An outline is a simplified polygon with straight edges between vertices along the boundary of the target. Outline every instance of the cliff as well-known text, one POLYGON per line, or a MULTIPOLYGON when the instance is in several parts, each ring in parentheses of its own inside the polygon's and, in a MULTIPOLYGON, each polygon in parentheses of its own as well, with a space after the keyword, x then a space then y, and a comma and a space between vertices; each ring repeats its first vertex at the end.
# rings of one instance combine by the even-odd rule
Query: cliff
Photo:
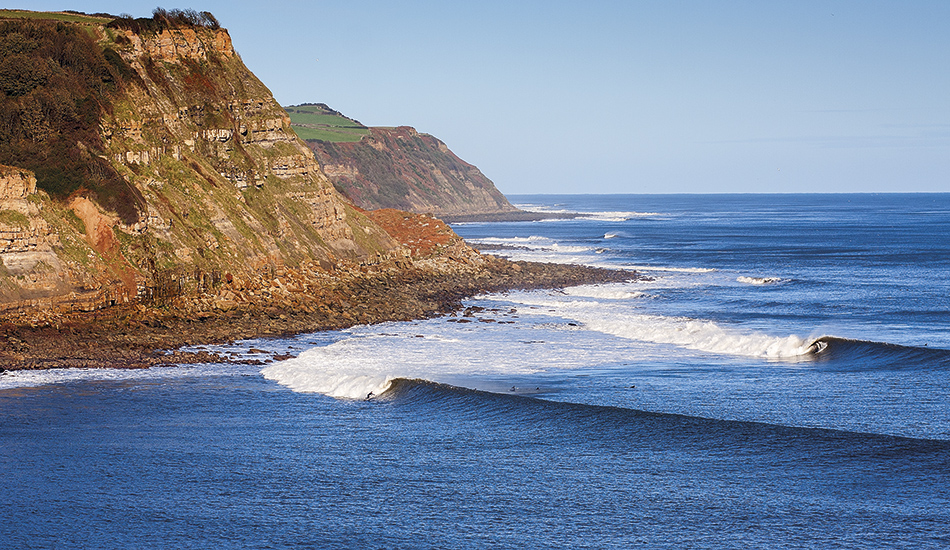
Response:
POLYGON ((172 17, 135 20, 37 14, 0 11, 0 138, 0 279, 0 309, 45 308, 87 309, 181 293, 214 290, 225 282, 238 286, 261 272, 311 263, 328 270, 336 264, 405 255, 405 250, 382 229, 338 193, 321 170, 311 151, 290 128, 290 119, 263 84, 242 64, 225 29, 172 17))
POLYGON ((393 208, 418 213, 430 213, 447 221, 471 216, 514 215, 520 213, 478 168, 460 159, 439 139, 406 126, 393 128, 367 127, 342 115, 322 103, 287 107, 295 129, 307 142, 326 173, 338 190, 363 209, 393 208))
MULTIPOLYGON (((389 210, 369 212, 353 204, 337 191, 310 150, 291 128, 291 120, 262 83, 243 65, 228 36, 209 13, 157 11, 151 20, 0 10, 0 370, 61 367, 130 367, 228 360, 205 353, 162 352, 181 345, 345 327, 355 324, 417 318, 449 311, 467 294, 511 288, 533 288, 625 279, 630 275, 575 267, 517 264, 477 253, 440 221, 425 215, 389 210)), ((507 202, 491 202, 488 184, 475 182, 476 169, 456 159, 439 141, 404 128, 378 134, 363 127, 349 129, 367 136, 365 147, 386 154, 373 162, 397 164, 393 172, 413 171, 420 158, 431 158, 438 185, 459 185, 473 192, 453 194, 459 208, 508 208, 507 202)), ((429 211, 429 202, 408 203, 429 211)))

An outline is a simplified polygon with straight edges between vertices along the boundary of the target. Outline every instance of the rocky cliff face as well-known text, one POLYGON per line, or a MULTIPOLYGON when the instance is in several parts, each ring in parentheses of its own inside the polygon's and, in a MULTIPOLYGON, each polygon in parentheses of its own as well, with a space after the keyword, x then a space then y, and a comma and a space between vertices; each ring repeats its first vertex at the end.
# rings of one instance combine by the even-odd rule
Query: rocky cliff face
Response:
POLYGON ((144 37, 125 31, 130 45, 119 52, 145 85, 132 90, 127 99, 102 125, 107 149, 114 163, 123 166, 124 175, 141 189, 150 207, 149 217, 158 221, 158 229, 172 239, 182 231, 168 231, 165 226, 176 221, 193 227, 203 225, 205 242, 192 242, 191 249, 222 250, 221 257, 280 257, 287 262, 313 256, 329 260, 339 257, 357 257, 392 248, 392 241, 338 197, 309 151, 290 129, 289 118, 259 81, 246 68, 237 57, 225 30, 181 29, 144 37), (189 203, 192 212, 177 212, 173 204, 189 203), (371 237, 357 240, 353 230, 371 237))
POLYGON ((226 30, 198 26, 142 31, 91 23, 78 31, 69 23, 23 20, 0 21, 0 48, 14 52, 1 66, 4 116, 0 126, 4 139, 0 154, 0 175, 0 309, 32 306, 83 309, 252 278, 262 270, 308 263, 328 269, 338 262, 397 256, 406 252, 381 228, 337 193, 306 145, 291 131, 289 118, 264 85, 241 63, 226 30), (57 53, 57 43, 83 52, 81 69, 95 74, 88 93, 73 97, 61 88, 78 63, 57 53), (49 159, 66 156, 72 164, 58 172, 48 170, 49 159), (91 103, 87 114, 63 125, 60 119, 91 103), (41 62, 45 77, 36 79, 25 68, 41 62), (55 125, 79 129, 65 139, 55 125))
POLYGON ((0 257, 4 282, 0 290, 0 296, 13 299, 42 295, 46 293, 65 290, 64 282, 60 276, 63 266, 55 250, 62 246, 58 235, 40 213, 44 207, 43 200, 37 200, 36 180, 32 173, 5 166, 0 166, 0 257))
POLYGON ((479 169, 456 156, 442 141, 430 135, 420 133, 410 127, 403 126, 395 128, 372 128, 359 142, 336 142, 313 140, 307 142, 335 186, 359 206, 366 209, 393 208, 419 213, 428 213, 448 219, 477 214, 513 213, 518 211, 479 169))
MULTIPOLYGON (((208 13, 157 10, 151 21, 68 14, 41 14, 0 10, 0 370, 63 367, 133 367, 228 360, 209 353, 157 352, 191 344, 347 327, 356 324, 425 317, 454 310, 463 296, 502 289, 547 287, 625 279, 627 275, 572 266, 514 263, 477 253, 437 218, 387 209, 368 212, 342 198, 308 149, 296 136, 286 113, 240 61, 227 34, 208 13)), ((404 183, 402 206, 424 211, 508 210, 510 206, 479 172, 450 153, 441 142, 407 128, 373 132, 349 158, 368 159, 357 163, 330 162, 329 172, 356 180, 381 172, 404 183), (429 175, 405 180, 409 172, 429 175)), ((343 131, 362 139, 369 129, 347 122, 343 131)))

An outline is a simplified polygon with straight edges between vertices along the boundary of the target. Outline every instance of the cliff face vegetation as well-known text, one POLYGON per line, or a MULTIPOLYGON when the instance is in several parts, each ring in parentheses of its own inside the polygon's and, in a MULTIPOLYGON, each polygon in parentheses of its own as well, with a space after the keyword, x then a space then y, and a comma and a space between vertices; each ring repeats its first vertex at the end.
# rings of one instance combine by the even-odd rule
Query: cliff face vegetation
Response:
POLYGON ((142 205, 142 197, 122 178, 111 164, 91 151, 103 151, 104 144, 98 123, 128 87, 131 70, 112 49, 100 47, 85 26, 47 21, 22 20, 0 20, 0 133, 0 162, 31 170, 37 175, 40 189, 60 198, 80 189, 97 196, 99 201, 129 221, 137 221, 136 209, 142 205))
POLYGON ((0 11, 0 194, 0 308, 36 306, 86 309, 231 284, 276 267, 309 264, 329 270, 338 262, 388 258, 405 252, 386 232, 337 193, 306 146, 290 128, 290 119, 264 86, 241 62, 226 31, 208 14, 196 17, 157 10, 154 18, 140 20, 74 16, 74 21, 17 17, 15 13, 0 11))
POLYGON ((366 127, 321 104, 288 107, 295 128, 303 138, 316 137, 307 141, 327 175, 340 192, 365 209, 393 208, 418 213, 428 213, 448 219, 471 215, 513 213, 518 211, 478 168, 460 159, 439 139, 406 126, 392 128, 366 127))

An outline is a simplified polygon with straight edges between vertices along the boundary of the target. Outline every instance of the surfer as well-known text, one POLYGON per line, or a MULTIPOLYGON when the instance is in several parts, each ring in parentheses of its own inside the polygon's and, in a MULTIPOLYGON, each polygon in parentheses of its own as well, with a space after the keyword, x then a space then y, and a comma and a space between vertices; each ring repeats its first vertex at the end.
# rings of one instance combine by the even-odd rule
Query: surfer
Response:
POLYGON ((367 401, 371 400, 374 396, 374 392, 371 391, 367 394, 366 399, 367 401))

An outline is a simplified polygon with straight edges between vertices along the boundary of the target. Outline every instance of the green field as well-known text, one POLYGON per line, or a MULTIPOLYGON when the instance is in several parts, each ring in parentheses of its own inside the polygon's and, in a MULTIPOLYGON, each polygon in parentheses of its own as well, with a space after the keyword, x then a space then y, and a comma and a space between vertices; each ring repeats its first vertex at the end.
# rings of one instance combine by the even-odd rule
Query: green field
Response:
POLYGON ((356 142, 369 133, 369 129, 358 122, 343 115, 321 104, 303 104, 303 105, 284 107, 291 119, 291 125, 299 137, 305 140, 317 140, 333 142, 356 142))
POLYGON ((37 12, 25 10, 16 10, 0 9, 0 19, 34 19, 51 20, 99 25, 103 25, 115 18, 64 12, 37 12))

